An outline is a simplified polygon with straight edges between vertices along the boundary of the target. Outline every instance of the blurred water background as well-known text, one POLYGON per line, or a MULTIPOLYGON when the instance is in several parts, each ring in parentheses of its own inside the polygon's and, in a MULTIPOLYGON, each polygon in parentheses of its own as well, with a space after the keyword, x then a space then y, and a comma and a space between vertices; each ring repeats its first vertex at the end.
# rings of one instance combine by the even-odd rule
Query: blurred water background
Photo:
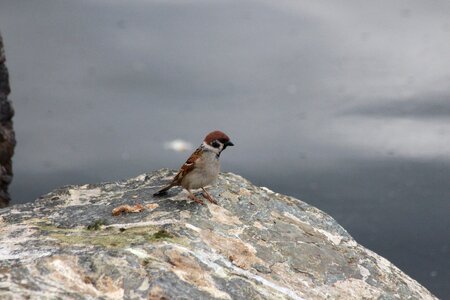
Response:
POLYGON ((240 174, 254 183, 301 199, 329 213, 363 245, 384 256, 443 299, 450 296, 450 217, 450 17, 450 1, 356 1, 278 1, 122 0, 35 1, 0 0, 0 29, 3 35, 16 115, 14 119, 18 143, 14 160, 15 177, 11 189, 13 204, 28 202, 60 185, 90 183, 122 179, 164 167, 177 169, 190 153, 167 150, 169 141, 181 139, 197 146, 208 131, 219 129, 230 135, 235 145, 222 155, 223 170, 240 174))

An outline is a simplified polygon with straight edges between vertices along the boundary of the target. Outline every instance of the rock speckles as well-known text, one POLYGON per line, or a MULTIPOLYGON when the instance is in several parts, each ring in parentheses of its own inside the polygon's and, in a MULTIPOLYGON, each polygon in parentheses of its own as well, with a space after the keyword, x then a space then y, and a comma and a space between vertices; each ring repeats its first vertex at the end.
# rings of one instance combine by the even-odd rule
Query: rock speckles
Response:
POLYGON ((164 183, 164 179, 174 175, 173 171, 161 170, 125 181, 81 186, 70 186, 53 191, 35 202, 0 210, 0 299, 28 298, 103 299, 349 299, 436 299, 432 294, 385 259, 356 243, 348 233, 328 215, 302 201, 255 186, 241 177, 233 174, 221 174, 216 185, 209 190, 221 206, 209 204, 202 206, 187 200, 186 193, 174 189, 163 199, 150 196, 164 183), (121 205, 135 205, 140 203, 147 208, 139 212, 112 216, 111 211, 121 205))

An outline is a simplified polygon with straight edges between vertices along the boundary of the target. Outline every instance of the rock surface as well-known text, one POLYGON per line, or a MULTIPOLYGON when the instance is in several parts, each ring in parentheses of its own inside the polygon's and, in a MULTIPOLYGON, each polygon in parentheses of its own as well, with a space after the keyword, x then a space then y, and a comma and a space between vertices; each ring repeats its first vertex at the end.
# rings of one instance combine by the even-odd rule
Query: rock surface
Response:
POLYGON ((431 293, 385 259, 356 243, 348 233, 328 215, 302 201, 255 186, 241 177, 230 173, 221 174, 217 184, 209 189, 220 205, 207 204, 203 206, 187 200, 186 193, 174 188, 166 197, 154 199, 151 195, 174 175, 173 171, 162 170, 124 181, 91 185, 62 187, 33 202, 0 210, 0 299, 32 298, 67 299, 342 299, 436 299, 431 293), (111 211, 119 206, 140 204, 134 212, 113 216, 111 211))
POLYGON ((12 171, 12 157, 14 153, 14 148, 16 143, 13 129, 12 118, 14 114, 11 102, 7 98, 10 92, 8 71, 5 64, 5 56, 2 37, 0 33, 0 208, 7 206, 10 200, 8 192, 8 187, 12 179, 13 174, 12 171))

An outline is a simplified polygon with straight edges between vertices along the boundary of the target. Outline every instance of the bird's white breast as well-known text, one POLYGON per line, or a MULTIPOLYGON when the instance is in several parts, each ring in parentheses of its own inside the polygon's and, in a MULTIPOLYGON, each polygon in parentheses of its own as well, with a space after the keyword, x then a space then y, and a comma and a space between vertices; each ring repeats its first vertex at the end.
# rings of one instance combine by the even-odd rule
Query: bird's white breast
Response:
POLYGON ((220 169, 220 163, 218 158, 216 154, 210 151, 204 151, 201 157, 196 162, 195 168, 184 177, 181 183, 182 186, 189 189, 195 189, 203 187, 212 184, 218 176, 220 169))

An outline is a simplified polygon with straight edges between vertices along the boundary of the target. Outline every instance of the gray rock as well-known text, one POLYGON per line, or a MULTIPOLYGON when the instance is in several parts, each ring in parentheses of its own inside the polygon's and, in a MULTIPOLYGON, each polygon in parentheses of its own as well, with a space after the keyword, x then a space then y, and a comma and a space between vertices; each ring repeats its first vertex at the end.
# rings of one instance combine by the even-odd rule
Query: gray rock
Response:
POLYGON ((172 189, 167 197, 155 198, 151 195, 173 175, 174 171, 162 170, 124 181, 80 186, 69 186, 58 189, 33 202, 0 210, 0 299, 28 298, 69 299, 336 299, 436 299, 431 293, 385 259, 358 244, 336 221, 321 211, 297 199, 255 186, 240 176, 229 173, 221 174, 216 185, 209 189, 220 205, 201 205, 187 200, 187 194, 179 189, 172 189), (142 204, 144 211, 113 216, 112 209, 125 204, 142 204))
POLYGON ((5 56, 2 37, 0 33, 0 208, 8 205, 10 198, 8 191, 8 187, 12 179, 13 174, 12 171, 12 157, 14 153, 14 148, 16 143, 12 120, 14 113, 11 102, 7 99, 10 92, 9 79, 8 71, 5 64, 5 56))

